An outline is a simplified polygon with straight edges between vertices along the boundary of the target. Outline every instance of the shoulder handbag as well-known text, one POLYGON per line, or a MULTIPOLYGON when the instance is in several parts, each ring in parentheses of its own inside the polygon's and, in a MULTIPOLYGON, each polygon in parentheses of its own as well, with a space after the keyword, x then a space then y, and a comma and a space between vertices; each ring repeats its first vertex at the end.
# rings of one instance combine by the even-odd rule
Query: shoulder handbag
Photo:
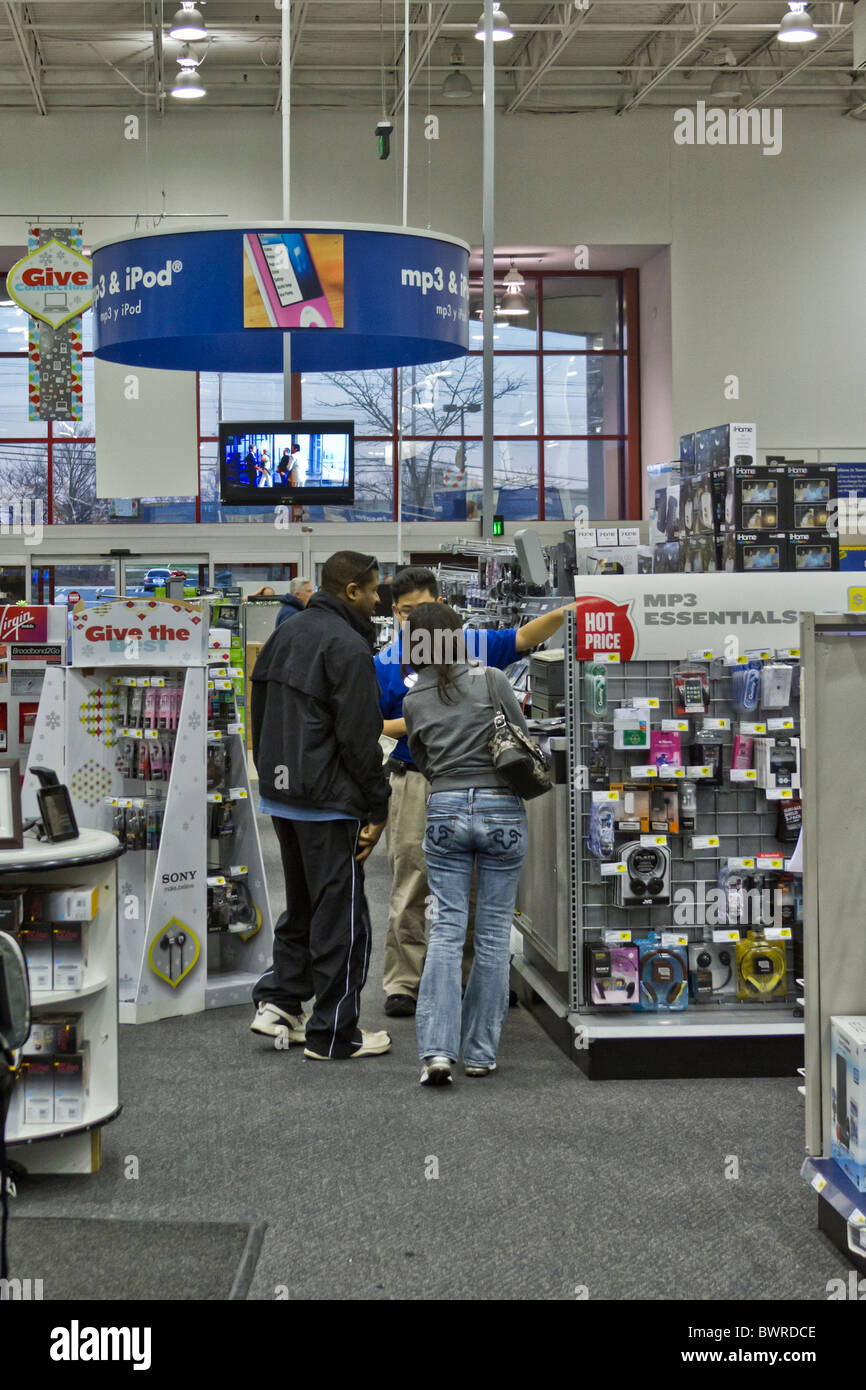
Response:
POLYGON ((532 799, 551 789, 553 783, 551 765, 545 753, 520 728, 510 724, 503 710, 492 671, 488 666, 485 675, 494 713, 493 730, 488 744, 493 760, 494 769, 515 793, 525 800, 532 799))

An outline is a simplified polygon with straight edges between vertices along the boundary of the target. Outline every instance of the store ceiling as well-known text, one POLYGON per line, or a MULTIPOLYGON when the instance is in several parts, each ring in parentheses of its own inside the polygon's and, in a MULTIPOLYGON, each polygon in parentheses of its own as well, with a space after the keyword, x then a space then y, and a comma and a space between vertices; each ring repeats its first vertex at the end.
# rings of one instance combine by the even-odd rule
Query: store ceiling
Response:
MULTIPOLYGON (((699 0, 695 3, 653 3, 648 0, 583 0, 585 10, 566 0, 555 4, 502 0, 516 37, 495 47, 497 105, 501 115, 670 108, 709 98, 712 79, 734 59, 745 82, 742 104, 828 108, 862 117, 866 112, 866 75, 853 71, 853 4, 819 0, 808 7, 820 39, 808 45, 782 46, 774 39, 786 0, 699 0)), ((175 70, 180 45, 165 37, 176 0, 0 0, 0 107, 50 114, 76 108, 130 109, 131 88, 154 103, 181 106, 160 93, 175 70)), ((292 108, 383 108, 395 115, 402 102, 403 3, 385 0, 292 0, 293 27, 292 108)), ((279 109, 279 14, 273 0, 205 0, 201 7, 210 35, 202 69, 208 95, 195 107, 279 109)), ((482 45, 473 38, 482 0, 426 0, 410 5, 411 104, 419 109, 448 108, 439 93, 458 43, 475 93, 466 105, 480 106, 482 45)))

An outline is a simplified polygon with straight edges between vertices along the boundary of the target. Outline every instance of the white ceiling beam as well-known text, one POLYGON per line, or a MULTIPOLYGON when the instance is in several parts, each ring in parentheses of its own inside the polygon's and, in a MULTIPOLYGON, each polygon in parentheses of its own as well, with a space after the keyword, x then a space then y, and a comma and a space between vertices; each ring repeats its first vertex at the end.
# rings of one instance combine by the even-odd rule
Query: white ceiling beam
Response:
MULTIPOLYGON (((438 14, 431 24, 424 32, 424 38, 410 66, 409 81, 410 88, 423 69, 426 61, 446 22, 450 7, 450 0, 446 0, 438 14)), ((394 117, 401 109, 403 102, 403 91, 401 86, 390 108, 390 116, 394 117)), ((401 48, 398 62, 402 63, 403 53, 401 48)))
POLYGON ((577 10, 573 3, 563 3, 554 7, 559 19, 561 33, 556 37, 545 35, 532 40, 526 50, 530 60, 530 71, 525 77, 511 101, 506 105, 505 114, 511 114, 519 108, 570 42, 594 8, 590 0, 585 10, 577 10))
MULTIPOLYGON (((620 110, 617 114, 624 114, 636 108, 665 78, 668 74, 676 69, 681 61, 701 46, 708 35, 717 30, 727 16, 736 8, 736 4, 726 4, 719 9, 712 20, 700 28, 692 40, 681 48, 670 61, 655 74, 620 110)), ((717 9, 714 3, 713 10, 717 9)))
POLYGON ((743 108, 748 110, 762 103, 771 95, 781 87, 785 85, 794 77, 810 66, 819 57, 833 46, 844 34, 853 29, 853 22, 843 27, 843 31, 835 34, 818 47, 814 48, 810 54, 770 85, 762 90, 743 108))
POLYGON ((4 0, 3 6, 13 39, 27 78, 27 82, 40 115, 47 116, 47 109, 41 89, 41 58, 38 37, 29 15, 26 4, 20 3, 10 3, 10 0, 4 0))

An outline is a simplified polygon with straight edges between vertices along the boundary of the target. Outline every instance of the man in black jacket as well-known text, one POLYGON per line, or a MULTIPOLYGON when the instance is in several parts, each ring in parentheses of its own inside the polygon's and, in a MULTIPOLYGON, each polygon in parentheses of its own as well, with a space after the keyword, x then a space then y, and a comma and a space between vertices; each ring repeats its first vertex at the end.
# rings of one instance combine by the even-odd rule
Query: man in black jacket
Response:
POLYGON ((275 926, 273 965, 256 984, 252 997, 258 1009, 251 1030, 275 1039, 306 1044, 305 1056, 323 1060, 378 1055, 391 1048, 388 1033, 362 1033, 358 1026, 360 997, 369 964, 371 937, 362 866, 385 828, 390 790, 379 743, 382 726, 373 656, 374 629, 370 620, 377 603, 378 566, 374 557, 344 550, 331 556, 322 569, 322 586, 295 620, 278 628, 263 647, 251 677, 251 725, 254 759, 259 777, 262 811, 272 816, 281 851, 287 907, 275 926), (302 1002, 316 995, 311 1018, 302 1017, 302 1002))

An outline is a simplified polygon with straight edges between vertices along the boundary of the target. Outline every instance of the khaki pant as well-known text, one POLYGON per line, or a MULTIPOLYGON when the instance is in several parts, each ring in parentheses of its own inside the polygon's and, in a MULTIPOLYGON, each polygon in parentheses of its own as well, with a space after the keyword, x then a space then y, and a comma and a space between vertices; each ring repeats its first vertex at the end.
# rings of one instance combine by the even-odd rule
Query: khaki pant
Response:
MULTIPOLYGON (((386 846, 392 881, 384 961, 384 987, 386 995, 405 995, 417 999, 427 948, 427 900, 429 892, 423 849, 426 821, 426 805, 431 786, 419 771, 407 771, 405 775, 390 774, 391 794, 386 832, 386 846)), ((463 984, 468 981, 473 958, 473 934, 471 924, 467 933, 463 961, 463 984)), ((470 921, 474 916, 475 882, 474 875, 470 903, 470 921)))

